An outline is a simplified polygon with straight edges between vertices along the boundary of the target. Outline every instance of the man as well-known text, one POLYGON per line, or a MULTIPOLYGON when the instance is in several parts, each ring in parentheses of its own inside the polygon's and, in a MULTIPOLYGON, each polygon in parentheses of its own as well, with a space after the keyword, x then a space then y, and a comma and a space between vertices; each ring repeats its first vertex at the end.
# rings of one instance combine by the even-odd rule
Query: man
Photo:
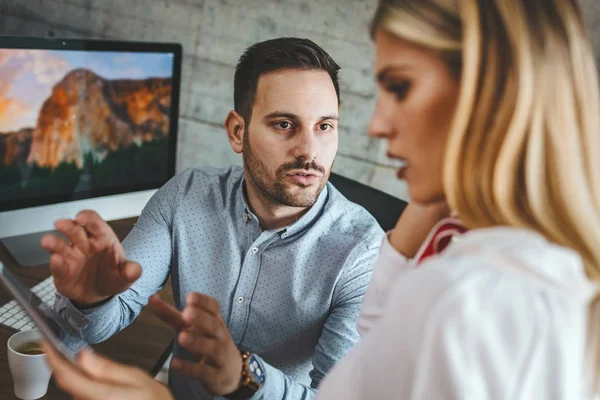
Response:
POLYGON ((54 236, 43 237, 42 246, 52 253, 50 265, 59 294, 55 307, 65 320, 91 343, 103 341, 132 322, 149 299, 155 313, 178 330, 169 382, 176 399, 223 397, 229 398, 294 399, 311 397, 324 374, 359 340, 355 325, 383 233, 373 218, 363 209, 345 199, 334 187, 327 183, 338 146, 339 67, 323 49, 307 39, 283 38, 257 43, 246 50, 236 68, 234 84, 235 110, 229 113, 224 124, 233 150, 243 155, 243 167, 189 169, 177 175, 155 194, 143 211, 135 227, 121 245, 109 226, 93 211, 83 211, 73 220, 58 220, 55 227, 69 238, 70 244, 54 236), (153 296, 164 284, 171 273, 176 309, 153 296))

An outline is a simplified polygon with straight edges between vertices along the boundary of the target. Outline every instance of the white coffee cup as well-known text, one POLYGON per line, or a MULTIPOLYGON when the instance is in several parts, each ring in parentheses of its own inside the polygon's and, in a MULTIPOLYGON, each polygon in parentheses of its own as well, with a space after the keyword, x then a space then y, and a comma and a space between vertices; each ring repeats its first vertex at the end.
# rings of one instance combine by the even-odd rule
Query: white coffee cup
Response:
POLYGON ((41 354, 33 355, 23 354, 16 351, 20 347, 28 342, 41 340, 41 336, 40 332, 36 330, 17 332, 10 337, 7 343, 8 360, 10 370, 13 380, 15 397, 25 400, 33 400, 41 398, 46 394, 49 382, 52 372, 46 361, 46 354, 41 354))

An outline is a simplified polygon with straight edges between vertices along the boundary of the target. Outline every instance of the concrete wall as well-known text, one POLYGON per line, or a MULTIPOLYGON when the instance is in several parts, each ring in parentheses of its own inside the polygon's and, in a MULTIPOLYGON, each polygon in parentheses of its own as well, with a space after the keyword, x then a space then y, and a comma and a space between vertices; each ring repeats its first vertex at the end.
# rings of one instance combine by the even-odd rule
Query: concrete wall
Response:
MULTIPOLYGON (((376 4, 376 0, 0 0, 0 34, 155 41, 174 41, 182 43, 184 52, 181 113, 178 152, 178 170, 197 164, 224 165, 242 161, 230 148, 222 126, 224 118, 233 105, 232 83, 234 66, 245 47, 255 42, 279 36, 297 36, 310 38, 327 50, 342 67, 341 76, 342 98, 340 148, 334 168, 336 172, 408 200, 406 186, 395 179, 395 170, 384 155, 384 143, 366 137, 366 128, 374 105, 375 87, 372 77, 373 49, 368 36, 367 27, 376 4)), ((600 0, 580 0, 594 36, 596 51, 600 55, 600 0)))

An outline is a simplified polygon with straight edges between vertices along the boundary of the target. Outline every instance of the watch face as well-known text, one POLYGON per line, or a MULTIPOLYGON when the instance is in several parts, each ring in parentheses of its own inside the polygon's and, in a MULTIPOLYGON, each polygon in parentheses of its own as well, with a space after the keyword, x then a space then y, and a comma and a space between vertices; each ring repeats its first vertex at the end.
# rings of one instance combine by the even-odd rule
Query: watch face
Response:
POLYGON ((264 383, 264 372, 257 358, 253 353, 249 358, 248 361, 248 365, 249 373, 250 373, 253 380, 261 385, 264 383))

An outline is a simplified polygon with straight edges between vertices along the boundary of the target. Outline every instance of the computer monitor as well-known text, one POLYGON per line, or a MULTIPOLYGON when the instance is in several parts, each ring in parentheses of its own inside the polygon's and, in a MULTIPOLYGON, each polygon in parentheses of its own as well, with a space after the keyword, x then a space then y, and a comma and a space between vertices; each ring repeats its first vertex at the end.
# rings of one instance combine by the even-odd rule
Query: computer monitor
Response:
POLYGON ((54 221, 61 218, 72 218, 83 209, 95 209, 106 221, 137 216, 154 192, 174 175, 177 134, 182 48, 179 44, 42 38, 0 37, 0 240, 20 265, 40 265, 48 261, 49 256, 40 246, 40 238, 46 231, 52 231, 54 221))

